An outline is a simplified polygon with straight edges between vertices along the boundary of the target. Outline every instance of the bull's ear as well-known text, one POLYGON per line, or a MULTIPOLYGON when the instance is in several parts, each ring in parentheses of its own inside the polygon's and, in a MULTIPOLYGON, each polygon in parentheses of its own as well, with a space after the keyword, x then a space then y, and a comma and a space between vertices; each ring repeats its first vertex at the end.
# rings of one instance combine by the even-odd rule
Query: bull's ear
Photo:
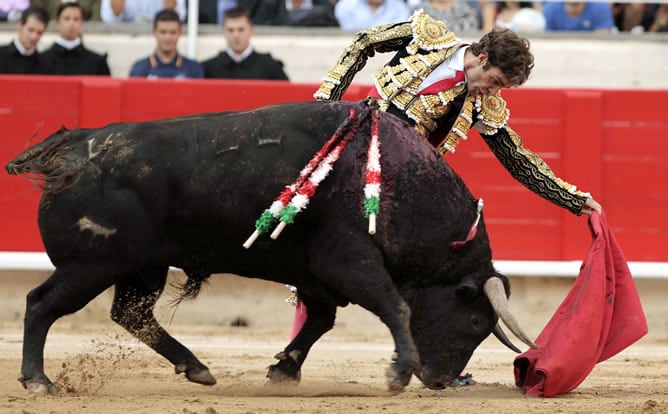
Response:
POLYGON ((472 300, 479 294, 478 289, 476 285, 473 280, 465 279, 460 282, 455 291, 457 296, 464 300, 472 300))

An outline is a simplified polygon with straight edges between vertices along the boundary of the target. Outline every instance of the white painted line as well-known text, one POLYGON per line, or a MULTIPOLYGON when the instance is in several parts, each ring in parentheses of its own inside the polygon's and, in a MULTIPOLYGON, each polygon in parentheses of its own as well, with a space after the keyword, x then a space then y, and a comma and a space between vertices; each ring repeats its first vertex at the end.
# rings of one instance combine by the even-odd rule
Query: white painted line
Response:
MULTIPOLYGON (((524 260, 495 260, 494 264, 497 270, 505 275, 523 277, 576 277, 579 273, 581 261, 546 261, 524 260)), ((50 271, 55 268, 46 254, 42 252, 0 252, 0 270, 25 270, 50 271)), ((628 262, 631 273, 636 279, 668 279, 668 262, 628 262)))

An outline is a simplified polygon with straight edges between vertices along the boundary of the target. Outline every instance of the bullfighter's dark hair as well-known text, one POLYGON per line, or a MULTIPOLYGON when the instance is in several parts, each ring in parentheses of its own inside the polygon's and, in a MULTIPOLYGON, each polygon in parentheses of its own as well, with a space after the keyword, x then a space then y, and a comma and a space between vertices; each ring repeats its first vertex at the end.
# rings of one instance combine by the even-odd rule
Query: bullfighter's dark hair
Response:
POLYGON ((29 17, 33 17, 47 26, 49 21, 49 16, 47 11, 41 7, 35 6, 31 6, 23 11, 19 20, 20 24, 25 24, 29 17))
POLYGON ((63 11, 67 8, 77 8, 79 9, 81 13, 82 19, 85 19, 84 14, 85 14, 83 9, 81 5, 78 1, 63 1, 58 7, 56 13, 56 20, 58 20, 63 11))
POLYGON ((511 30, 507 29, 493 29, 482 37, 479 42, 471 43, 470 50, 476 57, 482 53, 487 53, 488 57, 487 61, 482 69, 487 70, 491 67, 498 67, 502 72, 515 87, 526 82, 534 65, 534 57, 530 50, 530 43, 527 38, 521 37, 511 30))
POLYGON ((158 22, 175 22, 179 23, 179 27, 181 25, 181 21, 179 15, 175 10, 171 9, 165 9, 158 11, 155 15, 153 23, 154 30, 157 26, 158 22))

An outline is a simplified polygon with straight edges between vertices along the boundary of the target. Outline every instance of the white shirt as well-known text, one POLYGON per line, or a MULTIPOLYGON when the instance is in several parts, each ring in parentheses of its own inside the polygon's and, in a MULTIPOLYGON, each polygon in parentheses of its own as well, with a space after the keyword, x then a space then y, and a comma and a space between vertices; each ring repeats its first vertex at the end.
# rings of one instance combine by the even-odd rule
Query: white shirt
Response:
POLYGON ((18 52, 23 56, 29 56, 35 53, 36 49, 37 48, 34 48, 30 50, 26 50, 20 42, 19 42, 17 38, 13 39, 13 43, 18 52))
MULTIPOLYGON (((164 0, 126 0, 123 12, 118 16, 114 15, 110 0, 102 0, 100 8, 101 20, 106 23, 121 23, 144 22, 152 22, 156 13, 164 9, 164 0)), ((177 4, 175 10, 179 16, 180 20, 185 20, 186 14, 185 0, 177 0, 177 4)))
POLYGON ((230 49, 227 49, 226 51, 230 58, 237 63, 240 63, 251 55, 254 49, 250 44, 244 51, 239 54, 237 54, 230 49))
POLYGON ((79 36, 77 39, 73 40, 67 40, 61 37, 62 36, 57 36, 55 40, 55 43, 59 45, 68 50, 71 50, 75 48, 81 44, 81 39, 79 36))
POLYGON ((402 0, 385 0, 381 6, 374 11, 370 8, 366 0, 339 0, 335 6, 335 16, 342 30, 356 31, 366 29, 376 25, 405 22, 411 15, 411 11, 407 4, 402 0))
POLYGON ((445 79, 449 79, 454 77, 458 71, 464 71, 464 56, 469 47, 470 46, 463 46, 456 51, 455 54, 434 69, 424 80, 419 86, 418 91, 419 92, 425 89, 431 85, 445 79))

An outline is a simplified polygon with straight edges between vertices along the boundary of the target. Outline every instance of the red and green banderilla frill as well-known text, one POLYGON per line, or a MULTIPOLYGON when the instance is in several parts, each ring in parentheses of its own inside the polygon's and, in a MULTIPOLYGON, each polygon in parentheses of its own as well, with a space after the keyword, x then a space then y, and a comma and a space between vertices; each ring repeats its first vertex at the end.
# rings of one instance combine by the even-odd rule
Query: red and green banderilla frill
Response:
POLYGON ((365 185, 364 190, 365 198, 364 202, 365 216, 369 218, 369 234, 374 235, 376 232, 376 218, 380 211, 380 190, 381 176, 380 153, 379 137, 378 133, 379 125, 379 111, 375 109, 373 117, 371 138, 367 155, 367 163, 365 177, 365 185))
POLYGON ((333 135, 313 157, 301 171, 295 183, 285 187, 281 193, 274 201, 269 208, 264 211, 255 223, 255 230, 251 236, 247 239, 243 246, 248 249, 261 234, 267 233, 275 222, 279 220, 282 210, 288 205, 295 194, 298 188, 300 188, 339 140, 354 119, 355 115, 355 111, 351 109, 347 118, 339 126, 333 135))
MULTIPOLYGON (((371 111, 370 109, 356 116, 355 111, 351 109, 349 115, 337 129, 333 135, 313 157, 301 171, 295 183, 286 187, 273 202, 270 207, 263 212, 255 224, 255 232, 242 244, 246 248, 250 248, 259 235, 267 233, 273 224, 279 220, 278 225, 270 235, 271 239, 276 239, 287 225, 293 223, 297 214, 306 208, 316 191, 318 186, 328 175, 332 170, 334 165, 349 142, 357 133, 360 127, 371 111)), ((365 213, 374 224, 370 224, 369 233, 375 235, 375 216, 379 213, 380 173, 378 127, 379 112, 375 109, 372 130, 372 136, 368 153, 366 178, 365 195, 365 213)))

